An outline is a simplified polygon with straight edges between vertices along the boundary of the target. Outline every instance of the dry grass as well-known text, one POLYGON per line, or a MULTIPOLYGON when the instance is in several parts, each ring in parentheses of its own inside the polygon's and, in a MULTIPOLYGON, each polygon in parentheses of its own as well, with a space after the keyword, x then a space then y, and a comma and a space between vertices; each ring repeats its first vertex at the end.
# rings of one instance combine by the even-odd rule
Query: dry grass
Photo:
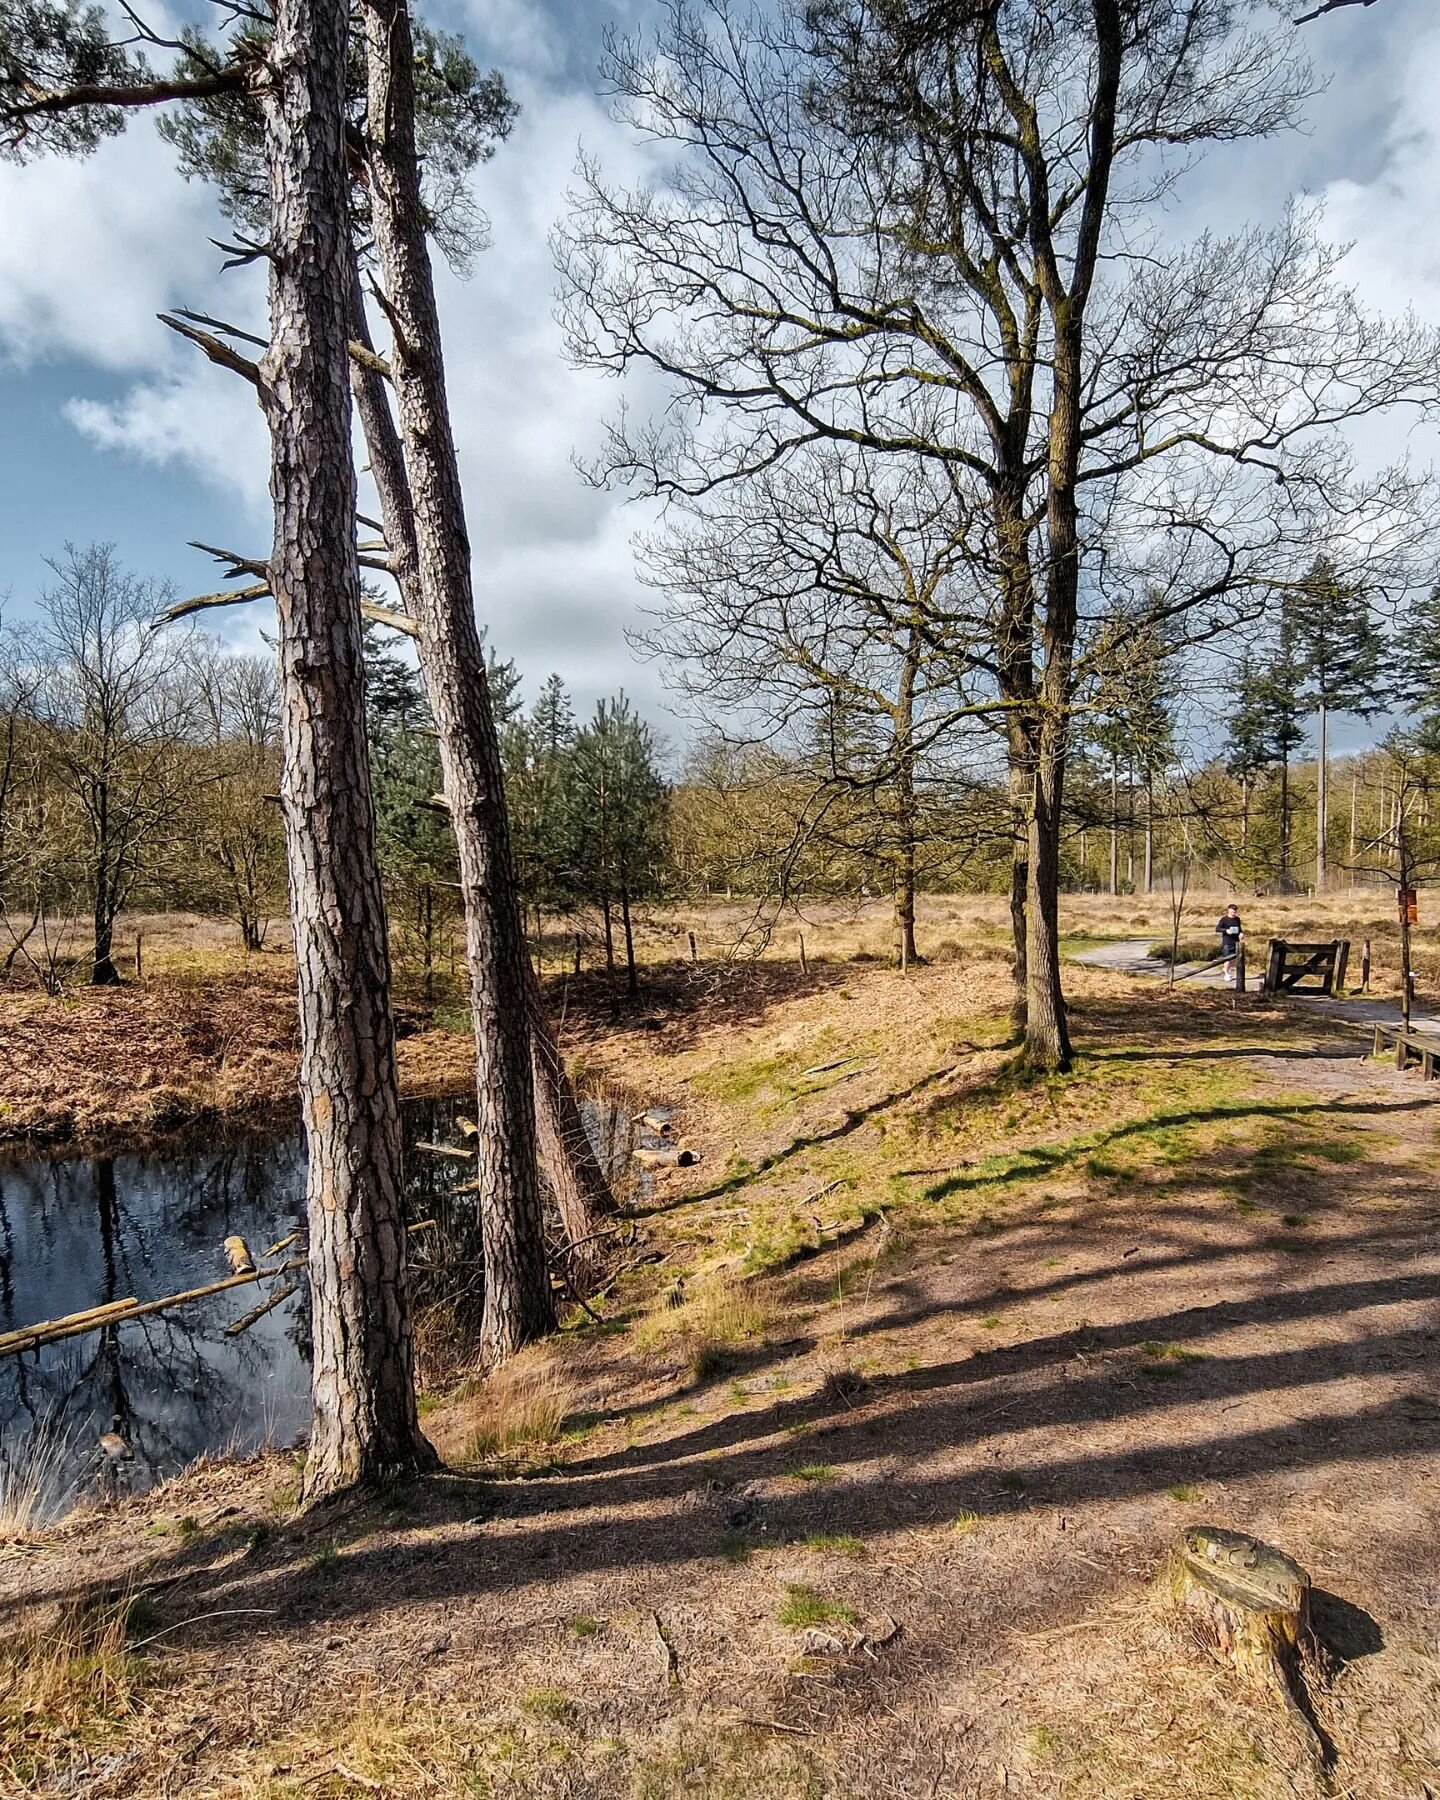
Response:
POLYGON ((138 1621, 129 1602, 98 1609, 66 1608, 48 1625, 22 1619, 0 1648, 0 1794, 39 1792, 47 1781, 66 1782, 66 1770, 82 1766, 102 1745, 123 1735, 142 1709, 152 1673, 129 1641, 138 1621))
POLYGON ((120 1714, 126 1767, 68 1786, 40 1763, 35 1792, 244 1800, 482 1794, 489 1800, 734 1800, 1000 1792, 1057 1800, 1286 1800, 1294 1757, 1281 1715, 1234 1692, 1154 1615, 1151 1578, 1191 1506, 1285 1547, 1384 1636, 1337 1680, 1325 1719, 1341 1748, 1339 1792, 1370 1800, 1413 1800, 1440 1767, 1434 1582, 1422 1579, 1434 1533, 1434 1116, 1425 1086, 1364 1062, 1319 1017, 1074 967, 1077 1073, 1066 1080, 1018 1079, 1003 1044, 1004 960, 974 955, 910 973, 862 965, 761 987, 742 1009, 719 983, 662 1031, 621 1020, 586 1053, 675 1108, 701 1165, 658 1177, 641 1199, 632 1267, 588 1323, 425 1415, 447 1461, 480 1455, 485 1479, 423 1483, 370 1512, 338 1556, 319 1541, 335 1525, 280 1517, 273 1500, 288 1461, 202 1472, 155 1504, 199 1518, 214 1540, 145 1537, 145 1501, 70 1525, 4 1563, 3 1603, 122 1572, 190 1567, 156 1598, 177 1632, 155 1650, 152 1695, 181 1666, 186 1703, 120 1714), (796 1624, 819 1608, 836 1627, 853 1613, 875 1651, 797 1659, 796 1624), (660 1672, 655 1619, 677 1657, 678 1685, 660 1672), (831 1229, 856 1215, 876 1222, 857 1236, 831 1229))
POLYGON ((444 1458, 463 1465, 504 1458, 552 1445, 559 1439, 566 1419, 578 1403, 579 1391, 573 1379, 557 1364, 549 1351, 524 1352, 493 1374, 462 1387, 453 1399, 427 1416, 426 1431, 444 1458))
POLYGON ((25 1434, 14 1433, 0 1448, 0 1545, 19 1543, 30 1539, 59 1512, 64 1496, 64 1474, 70 1446, 66 1432, 47 1416, 25 1434))
POLYGON ((692 1293, 672 1287, 663 1291, 658 1305, 633 1328, 632 1339, 637 1352, 683 1357, 692 1383, 704 1383, 732 1371, 738 1351, 763 1345, 770 1322, 770 1313, 762 1298, 751 1286, 720 1276, 702 1284, 692 1293))

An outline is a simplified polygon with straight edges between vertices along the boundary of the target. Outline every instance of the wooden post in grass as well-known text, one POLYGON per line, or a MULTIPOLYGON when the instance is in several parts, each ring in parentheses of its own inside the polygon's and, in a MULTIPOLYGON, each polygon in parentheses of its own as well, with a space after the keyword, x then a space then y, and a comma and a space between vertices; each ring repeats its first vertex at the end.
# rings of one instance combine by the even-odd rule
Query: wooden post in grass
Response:
POLYGON ((581 935, 577 931, 574 935, 573 974, 578 977, 581 972, 581 935))
POLYGON ((1246 955, 1243 937, 1238 941, 1235 962, 1235 992, 1237 996, 1246 992, 1246 955))
POLYGON ((143 932, 137 928, 135 942, 134 965, 134 978, 138 982, 143 978, 143 932))
POLYGON ((808 965, 804 938, 803 933, 798 935, 799 959, 802 975, 808 977, 808 965))
POLYGON ((692 964, 698 964, 698 950, 696 933, 692 930, 687 933, 690 953, 690 959, 692 964))
POLYGON ((1371 975, 1371 940, 1367 937, 1363 942, 1361 965, 1361 988, 1363 992, 1368 992, 1371 975))

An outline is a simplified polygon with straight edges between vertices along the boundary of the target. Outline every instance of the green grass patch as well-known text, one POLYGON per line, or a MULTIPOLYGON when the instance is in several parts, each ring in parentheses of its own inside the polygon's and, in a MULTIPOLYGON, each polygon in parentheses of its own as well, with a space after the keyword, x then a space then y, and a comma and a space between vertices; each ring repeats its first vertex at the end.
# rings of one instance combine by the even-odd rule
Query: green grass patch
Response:
POLYGON ((836 1477, 836 1470, 828 1465, 813 1463, 800 1466, 788 1472, 791 1479, 807 1483, 818 1484, 833 1481, 836 1477))
POLYGON ((859 1536, 852 1534, 835 1534, 823 1532, 811 1532, 806 1534, 804 1542, 806 1548, 817 1552, 842 1554, 855 1559, 866 1555, 866 1545, 859 1536))
POLYGON ((787 1584, 786 1598, 777 1611, 777 1621, 783 1626, 798 1628, 821 1625, 832 1622, 855 1624, 857 1616, 854 1609, 842 1603, 824 1597, 807 1583, 787 1584))

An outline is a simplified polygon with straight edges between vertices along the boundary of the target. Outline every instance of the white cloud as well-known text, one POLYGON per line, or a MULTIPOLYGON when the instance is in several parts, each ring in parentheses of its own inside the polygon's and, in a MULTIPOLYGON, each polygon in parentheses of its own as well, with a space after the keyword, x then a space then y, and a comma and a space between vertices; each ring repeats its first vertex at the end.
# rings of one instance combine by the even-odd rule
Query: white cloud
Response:
POLYGON ((217 255, 206 239, 216 229, 213 204, 202 188, 187 186, 174 171, 172 151, 141 123, 82 162, 49 158, 21 167, 0 162, 0 355, 20 362, 69 356, 111 371, 162 366, 169 352, 155 314, 186 294, 200 297, 213 281, 217 255))
POLYGON ((213 485, 236 496, 248 508, 262 514, 268 509, 268 448, 264 424, 252 387, 237 376, 201 360, 200 352, 186 347, 182 354, 194 361, 131 388, 121 399, 106 403, 78 397, 67 402, 65 414, 80 432, 101 448, 134 456, 160 468, 176 463, 185 463, 213 485))
POLYGON ((1382 139, 1384 160, 1377 172, 1367 180, 1344 178, 1331 181, 1322 190, 1329 236, 1352 245, 1343 272, 1369 306, 1393 315, 1413 308, 1426 322, 1440 324, 1440 237, 1435 228, 1436 204, 1440 194, 1440 135, 1436 128, 1434 95, 1440 83, 1440 24, 1415 32, 1388 111, 1388 124, 1382 139))

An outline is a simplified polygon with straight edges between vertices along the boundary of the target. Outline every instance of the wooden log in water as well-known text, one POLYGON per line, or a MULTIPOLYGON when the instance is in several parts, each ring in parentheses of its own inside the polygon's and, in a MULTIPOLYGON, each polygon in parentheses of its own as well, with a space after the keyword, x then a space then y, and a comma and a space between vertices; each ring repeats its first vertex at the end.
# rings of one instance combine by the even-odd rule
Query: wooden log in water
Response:
POLYGON ((237 1234, 225 1237, 224 1249, 233 1274, 246 1274, 254 1271, 256 1263, 243 1236, 237 1234))
POLYGON ((305 1266, 309 1258, 301 1256, 275 1266, 258 1268, 159 1299, 141 1303, 132 1298, 79 1312, 57 1320, 40 1322, 0 1336, 0 1359, 51 1343, 197 1301, 238 1286, 271 1278, 305 1266))
POLYGON ((1310 1579, 1304 1570, 1283 1552, 1248 1535, 1222 1527, 1202 1525, 1186 1528, 1170 1555, 1167 1572, 1169 1589, 1190 1637, 1248 1684, 1263 1686, 1277 1695, 1308 1757, 1321 1777, 1328 1771, 1333 1752, 1316 1725, 1304 1681, 1302 1659, 1313 1643, 1310 1621, 1310 1579))
POLYGON ((140 1303, 133 1296, 76 1312, 58 1319, 43 1321, 0 1335, 0 1357, 15 1349, 24 1348, 35 1338, 46 1338, 50 1335, 73 1335, 71 1330, 98 1329, 114 1318, 128 1314, 140 1303))
POLYGON ((287 1283, 225 1328, 225 1336, 230 1337, 240 1335, 298 1291, 298 1283, 292 1281, 287 1283))

